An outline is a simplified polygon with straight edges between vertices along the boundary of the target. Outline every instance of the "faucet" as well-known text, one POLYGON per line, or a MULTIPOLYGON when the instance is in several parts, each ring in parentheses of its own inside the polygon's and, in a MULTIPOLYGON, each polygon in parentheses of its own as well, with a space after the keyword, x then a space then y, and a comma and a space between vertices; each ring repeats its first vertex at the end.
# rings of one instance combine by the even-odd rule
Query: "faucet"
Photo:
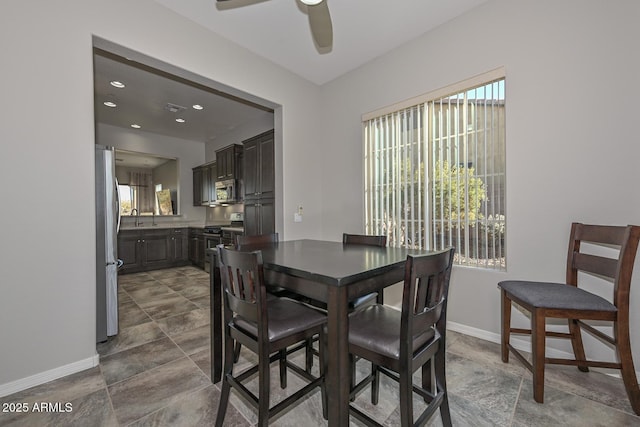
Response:
POLYGON ((137 208, 133 208, 131 211, 130 215, 133 216, 135 211, 136 220, 135 221, 135 226, 138 227, 139 225, 139 212, 137 208))
POLYGON ((152 226, 157 226, 157 225, 155 221, 155 210, 152 210, 152 226))

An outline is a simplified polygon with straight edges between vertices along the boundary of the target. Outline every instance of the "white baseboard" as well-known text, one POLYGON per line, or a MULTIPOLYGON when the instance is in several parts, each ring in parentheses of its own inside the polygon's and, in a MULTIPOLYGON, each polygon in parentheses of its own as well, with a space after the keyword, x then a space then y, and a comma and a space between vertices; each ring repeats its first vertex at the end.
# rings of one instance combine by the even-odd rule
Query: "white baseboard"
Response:
MULTIPOLYGON (((456 332, 475 337, 480 339, 498 344, 501 344, 501 335, 495 333, 471 327, 466 325, 448 321, 447 324, 447 329, 456 332)), ((574 357, 573 353, 570 353, 556 349, 547 346, 545 350, 546 357, 557 358, 573 359, 574 357)), ((510 341, 512 346, 518 350, 530 353, 531 351, 531 344, 529 341, 516 338, 512 336, 510 341)), ((614 377, 621 378, 619 371, 613 370, 608 370, 596 368, 589 368, 614 377)), ((636 376, 640 379, 640 372, 636 372, 636 376)))
MULTIPOLYGON (((447 329, 498 344, 501 344, 501 336, 498 334, 475 328, 454 322, 447 322, 447 329)), ((512 336, 510 341, 512 346, 520 351, 531 352, 531 343, 527 340, 519 339, 512 336)), ((546 347, 545 352, 547 357, 558 358, 573 358, 574 354, 556 349, 546 347)))
POLYGON ((40 385, 59 378, 85 370, 97 366, 99 363, 99 355, 96 354, 91 357, 62 366, 4 384, 0 384, 0 397, 6 396, 35 386, 40 385))

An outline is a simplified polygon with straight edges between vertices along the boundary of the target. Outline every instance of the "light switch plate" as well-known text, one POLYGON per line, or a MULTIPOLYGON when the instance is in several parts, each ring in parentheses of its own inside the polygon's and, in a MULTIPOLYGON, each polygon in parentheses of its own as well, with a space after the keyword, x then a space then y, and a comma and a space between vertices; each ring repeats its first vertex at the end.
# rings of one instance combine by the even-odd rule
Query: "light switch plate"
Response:
POLYGON ((294 213, 294 222, 302 222, 302 215, 298 213, 294 213))

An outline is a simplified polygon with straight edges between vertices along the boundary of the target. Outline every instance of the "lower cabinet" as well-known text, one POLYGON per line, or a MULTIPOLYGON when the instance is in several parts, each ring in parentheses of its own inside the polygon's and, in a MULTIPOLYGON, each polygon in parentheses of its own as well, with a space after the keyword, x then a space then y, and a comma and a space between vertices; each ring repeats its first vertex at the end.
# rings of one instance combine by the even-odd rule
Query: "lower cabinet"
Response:
POLYGON ((187 228, 170 228, 164 229, 120 230, 118 237, 118 257, 124 262, 119 273, 130 273, 186 265, 188 261, 187 252, 187 228))
POLYGON ((188 258, 191 264, 204 268, 205 256, 205 239, 203 230, 198 228, 189 228, 188 245, 188 258))

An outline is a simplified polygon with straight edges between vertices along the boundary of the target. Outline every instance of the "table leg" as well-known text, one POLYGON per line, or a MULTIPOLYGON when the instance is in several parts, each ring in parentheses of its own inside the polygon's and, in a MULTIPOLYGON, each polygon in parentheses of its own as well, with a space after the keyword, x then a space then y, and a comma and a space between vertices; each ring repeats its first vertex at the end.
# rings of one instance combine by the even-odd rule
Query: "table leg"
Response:
POLYGON ((328 369, 326 383, 328 395, 329 417, 329 426, 349 426, 349 403, 350 367, 348 357, 348 304, 346 287, 332 287, 328 289, 327 313, 328 329, 327 342, 332 349, 327 356, 328 369))
POLYGON ((210 257, 210 346, 211 378, 212 383, 217 383, 221 380, 222 374, 222 326, 221 285, 220 272, 215 254, 211 252, 208 256, 210 257))

